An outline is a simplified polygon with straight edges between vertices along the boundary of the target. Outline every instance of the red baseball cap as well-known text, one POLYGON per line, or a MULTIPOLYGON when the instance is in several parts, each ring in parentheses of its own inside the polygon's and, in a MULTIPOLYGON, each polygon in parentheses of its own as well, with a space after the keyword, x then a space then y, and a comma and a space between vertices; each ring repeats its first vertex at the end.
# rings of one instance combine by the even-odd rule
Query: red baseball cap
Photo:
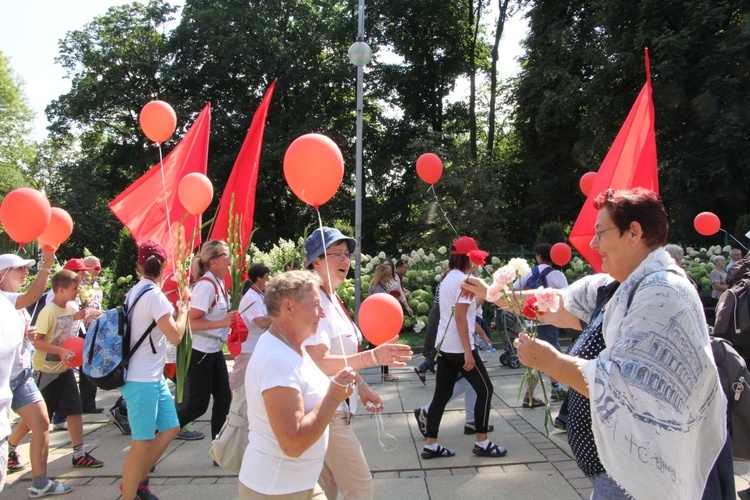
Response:
POLYGON ((67 261, 63 268, 74 272, 85 271, 89 271, 95 268, 91 266, 87 266, 82 259, 78 258, 74 258, 67 261))
POLYGON ((150 256, 155 255, 161 258, 162 261, 166 261, 168 257, 166 250, 160 242, 152 240, 148 240, 140 245, 138 249, 138 264, 144 264, 145 262, 150 256))
POLYGON ((480 250, 476 242, 473 238, 466 236, 461 236, 453 243, 451 249, 451 253, 457 255, 465 255, 474 250, 480 250))

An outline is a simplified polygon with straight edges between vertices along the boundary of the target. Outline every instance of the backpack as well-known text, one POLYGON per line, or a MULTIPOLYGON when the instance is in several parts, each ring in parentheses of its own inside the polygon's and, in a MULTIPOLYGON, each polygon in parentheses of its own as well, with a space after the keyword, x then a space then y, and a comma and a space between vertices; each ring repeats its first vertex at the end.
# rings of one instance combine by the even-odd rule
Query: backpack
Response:
POLYGON ((82 371, 92 384, 101 389, 108 390, 119 388, 125 384, 125 376, 129 361, 132 355, 141 345, 148 335, 152 351, 156 355, 156 350, 150 335, 156 324, 154 320, 149 326, 132 349, 129 349, 131 336, 129 313, 136 305, 142 296, 147 292, 155 288, 149 285, 139 292, 132 304, 128 306, 126 296, 125 303, 121 308, 109 309, 91 323, 86 334, 83 350, 83 362, 82 371))
MULTIPOLYGON (((722 294, 717 303, 715 311, 714 336, 729 340, 737 351, 746 359, 750 359, 750 274, 746 274, 738 279, 722 294)), ((741 261, 732 268, 741 266, 741 261)))
POLYGON ((732 439, 733 456, 737 458, 750 459, 750 390, 750 376, 745 361, 727 340, 714 337, 710 341, 719 376, 721 387, 727 398, 728 404, 727 412, 730 435, 732 439))
POLYGON ((537 289, 541 286, 546 288, 548 286, 547 283, 546 276, 551 273, 554 269, 550 266, 546 268, 540 272, 538 266, 534 266, 531 271, 531 275, 529 276, 524 284, 524 290, 533 290, 537 289))

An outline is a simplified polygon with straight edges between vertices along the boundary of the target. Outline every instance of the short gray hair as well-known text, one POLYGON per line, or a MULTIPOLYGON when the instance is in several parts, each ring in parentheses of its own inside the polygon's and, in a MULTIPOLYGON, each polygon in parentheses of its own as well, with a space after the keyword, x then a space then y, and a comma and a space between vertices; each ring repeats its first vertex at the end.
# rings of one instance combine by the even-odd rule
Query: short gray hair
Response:
POLYGON ((712 262, 715 263, 719 260, 725 260, 726 262, 726 259, 723 255, 719 254, 718 255, 714 255, 712 258, 712 262))
POLYGON ((270 279, 266 286, 264 297, 264 301, 269 315, 278 317, 283 299, 289 299, 295 302, 299 301, 303 293, 315 289, 320 286, 322 282, 317 273, 306 271, 295 270, 282 273, 270 279))
POLYGON ((664 247, 664 250, 676 261, 680 261, 684 256, 684 251, 682 247, 678 245, 674 244, 669 244, 664 247))

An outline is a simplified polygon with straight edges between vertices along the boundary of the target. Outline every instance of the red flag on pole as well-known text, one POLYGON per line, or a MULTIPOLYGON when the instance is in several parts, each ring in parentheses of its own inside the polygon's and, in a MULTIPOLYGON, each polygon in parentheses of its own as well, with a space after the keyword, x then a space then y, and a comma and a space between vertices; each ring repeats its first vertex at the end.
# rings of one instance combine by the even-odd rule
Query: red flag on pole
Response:
POLYGON ((648 49, 645 49, 646 82, 598 171, 591 189, 569 237, 570 242, 593 268, 597 272, 601 272, 601 256, 589 246, 594 234, 597 212, 593 205, 593 201, 600 193, 610 189, 618 190, 636 187, 643 187, 659 193, 654 120, 654 108, 651 96, 652 92, 648 49))
MULTIPOLYGON (((210 102, 203 109, 186 135, 163 160, 163 167, 158 163, 109 203, 109 207, 115 215, 129 230, 138 244, 151 240, 161 241, 170 256, 167 272, 172 269, 177 249, 178 237, 178 224, 182 221, 184 229, 182 246, 186 248, 201 223, 201 216, 191 216, 180 202, 177 193, 180 180, 186 175, 195 172, 206 174, 210 126, 210 102)), ((201 242, 198 234, 191 250, 201 242)))
POLYGON ((245 253, 252 231, 254 219, 255 195, 259 169, 259 163, 262 146, 262 142, 267 114, 275 86, 275 79, 267 90, 256 112, 222 195, 210 238, 227 241, 230 216, 229 212, 232 195, 234 193, 234 201, 232 217, 238 214, 241 218, 240 231, 241 252, 245 253))

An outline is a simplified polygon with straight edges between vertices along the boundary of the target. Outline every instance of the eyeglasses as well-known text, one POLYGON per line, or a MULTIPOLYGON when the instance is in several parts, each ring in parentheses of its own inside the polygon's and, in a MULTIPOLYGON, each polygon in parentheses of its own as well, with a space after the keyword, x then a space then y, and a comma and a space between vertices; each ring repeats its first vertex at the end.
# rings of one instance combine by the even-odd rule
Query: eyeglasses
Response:
POLYGON ((351 260, 353 255, 352 253, 348 252, 335 252, 331 253, 328 253, 327 256, 339 260, 351 260))
POLYGON ((601 235, 606 232, 614 229, 618 229, 617 226, 614 226, 607 229, 601 230, 594 230, 595 237, 598 239, 601 239, 601 235))

